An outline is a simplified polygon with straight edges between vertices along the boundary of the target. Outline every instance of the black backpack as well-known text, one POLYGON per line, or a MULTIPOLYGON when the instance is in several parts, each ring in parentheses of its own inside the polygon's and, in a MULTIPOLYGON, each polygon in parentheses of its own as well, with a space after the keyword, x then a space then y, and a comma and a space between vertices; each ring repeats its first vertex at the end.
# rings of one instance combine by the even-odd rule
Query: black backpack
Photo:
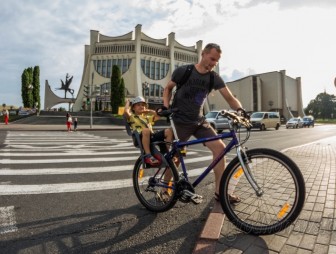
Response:
MULTIPOLYGON (((191 74, 193 69, 194 69, 194 65, 192 63, 191 65, 187 65, 187 66, 186 70, 184 74, 179 82, 177 82, 176 89, 175 91, 172 105, 176 104, 175 103, 176 94, 181 87, 187 82, 191 74)), ((210 73, 210 80, 209 93, 211 92, 214 86, 214 73, 212 70, 210 73)))

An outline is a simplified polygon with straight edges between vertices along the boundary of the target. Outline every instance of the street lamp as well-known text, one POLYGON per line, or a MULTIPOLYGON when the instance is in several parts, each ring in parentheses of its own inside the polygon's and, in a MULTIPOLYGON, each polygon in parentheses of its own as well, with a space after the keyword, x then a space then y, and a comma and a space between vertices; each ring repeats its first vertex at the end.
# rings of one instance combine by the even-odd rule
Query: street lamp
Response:
POLYGON ((107 111, 108 105, 107 98, 107 94, 108 96, 109 92, 106 88, 106 90, 104 90, 104 111, 107 111))
POLYGON ((142 85, 142 91, 143 95, 145 98, 146 103, 148 103, 148 98, 149 88, 150 84, 147 82, 143 82, 142 85))
POLYGON ((92 129, 93 124, 92 109, 93 111, 92 107, 93 109, 92 105, 92 101, 93 95, 92 97, 93 92, 92 89, 93 91, 93 86, 94 72, 92 72, 91 80, 90 91, 89 90, 90 98, 90 129, 92 129))

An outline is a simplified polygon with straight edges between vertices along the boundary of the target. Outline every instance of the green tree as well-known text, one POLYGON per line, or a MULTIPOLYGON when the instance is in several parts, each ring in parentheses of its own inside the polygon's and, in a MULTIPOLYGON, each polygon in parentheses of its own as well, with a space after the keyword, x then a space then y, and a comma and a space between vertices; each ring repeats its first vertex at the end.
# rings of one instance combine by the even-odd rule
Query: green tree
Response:
POLYGON ((112 68, 111 85, 111 100, 112 114, 116 114, 118 113, 118 109, 120 105, 120 97, 119 99, 120 93, 120 89, 122 77, 121 79, 121 73, 120 68, 116 65, 115 64, 112 68))
POLYGON ((33 70, 33 76, 32 83, 33 87, 32 94, 33 100, 33 104, 34 108, 36 105, 38 110, 40 110, 41 106, 40 97, 40 71, 39 66, 35 66, 33 70))
POLYGON ((123 78, 122 77, 119 89, 119 96, 118 96, 120 101, 119 102, 119 106, 123 106, 121 107, 125 106, 125 83, 123 78))
POLYGON ((308 115, 313 115, 315 119, 316 118, 329 119, 336 116, 336 107, 335 96, 333 95, 328 94, 325 92, 317 95, 315 99, 311 100, 307 107, 304 110, 305 114, 308 115))
POLYGON ((32 78, 31 68, 28 68, 24 70, 21 76, 21 93, 23 105, 25 107, 30 107, 30 106, 32 103, 32 92, 31 88, 32 78))
POLYGON ((25 107, 32 108, 36 106, 37 105, 39 109, 41 105, 40 100, 40 80, 39 82, 40 71, 38 66, 35 66, 34 69, 30 67, 24 70, 21 76, 21 95, 24 108, 25 107))

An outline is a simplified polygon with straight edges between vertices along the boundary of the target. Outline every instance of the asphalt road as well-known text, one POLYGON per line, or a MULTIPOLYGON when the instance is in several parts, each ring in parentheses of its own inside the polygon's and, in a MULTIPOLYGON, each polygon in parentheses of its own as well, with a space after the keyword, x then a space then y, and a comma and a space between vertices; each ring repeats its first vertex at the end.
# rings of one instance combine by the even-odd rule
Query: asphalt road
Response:
MULTIPOLYGON (((213 203, 214 184, 212 173, 201 183, 196 192, 204 197, 203 203, 199 205, 178 203, 174 208, 167 212, 159 214, 150 213, 140 205, 133 191, 131 179, 133 163, 138 155, 138 151, 131 145, 129 137, 122 131, 108 131, 68 132, 60 131, 27 131, 0 131, 0 253, 182 253, 191 253, 213 203)), ((245 145, 250 148, 265 147, 281 150, 332 136, 336 134, 336 126, 328 125, 321 125, 314 128, 269 130, 264 132, 252 131, 250 141, 245 145)), ((187 159, 197 161, 189 163, 191 167, 205 166, 207 162, 201 159, 210 155, 206 148, 200 145, 188 149, 187 159)), ((233 156, 229 154, 228 161, 233 156)))

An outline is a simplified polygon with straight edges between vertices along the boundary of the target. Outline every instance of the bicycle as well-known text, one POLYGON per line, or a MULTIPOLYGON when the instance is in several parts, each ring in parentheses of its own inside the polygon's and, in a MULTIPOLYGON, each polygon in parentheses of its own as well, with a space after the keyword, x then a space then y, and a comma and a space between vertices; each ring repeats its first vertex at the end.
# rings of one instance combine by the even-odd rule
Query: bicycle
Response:
MULTIPOLYGON (((287 156, 275 150, 264 148, 259 148, 248 150, 244 145, 250 137, 250 123, 248 119, 231 112, 223 111, 222 114, 230 118, 231 122, 229 131, 221 133, 214 137, 198 139, 181 142, 177 139, 167 145, 171 148, 161 155, 161 164, 155 167, 144 164, 142 154, 136 161, 133 172, 133 182, 135 193, 141 204, 151 211, 156 212, 163 212, 172 208, 177 201, 199 203, 202 197, 195 193, 195 188, 227 153, 235 148, 237 155, 226 167, 220 182, 219 200, 222 208, 228 219, 241 230, 254 235, 264 235, 276 233, 284 229, 293 223, 299 215, 303 207, 305 198, 305 184, 304 179, 297 165, 287 156), (218 157, 212 161, 208 167, 193 182, 189 179, 184 159, 183 148, 197 144, 204 143, 217 139, 230 140, 226 147, 218 157), (241 198, 241 202, 237 204, 230 204, 229 195, 234 192, 241 198), (246 135, 244 139, 240 140, 241 127, 246 127, 246 135), (177 155, 181 170, 180 175, 175 163, 177 155)), ((166 110, 160 114, 169 118, 175 137, 177 137, 175 128, 172 118, 173 110, 166 110)))

